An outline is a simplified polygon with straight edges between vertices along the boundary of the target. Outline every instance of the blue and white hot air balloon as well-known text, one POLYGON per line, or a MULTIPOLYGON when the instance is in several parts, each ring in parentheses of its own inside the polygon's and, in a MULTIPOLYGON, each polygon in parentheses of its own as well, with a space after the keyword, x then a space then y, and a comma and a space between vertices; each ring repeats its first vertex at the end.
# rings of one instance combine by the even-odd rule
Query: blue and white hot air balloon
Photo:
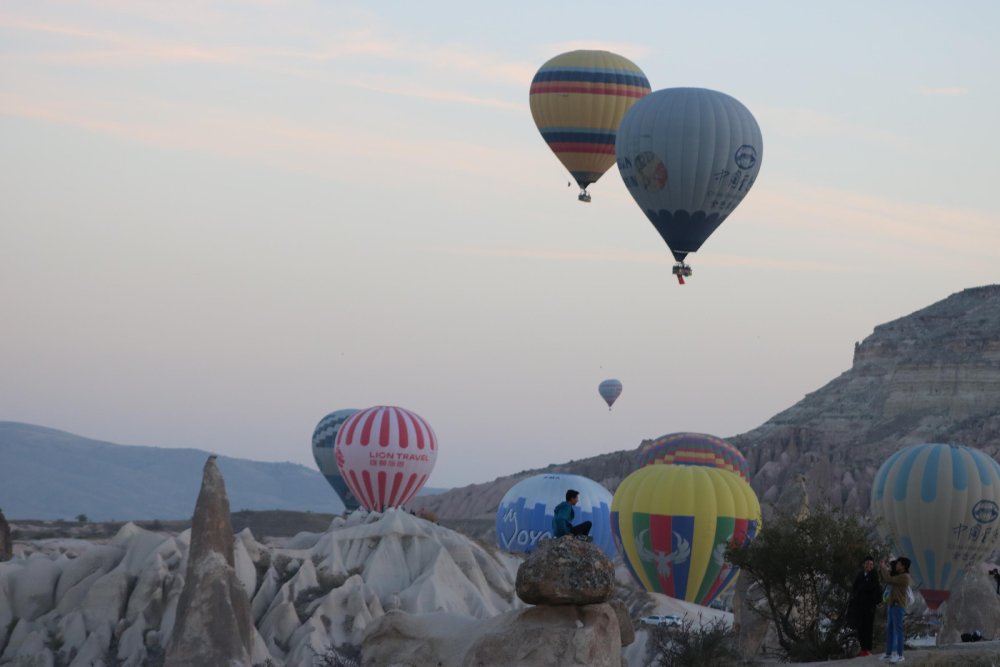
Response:
POLYGON ((690 276, 690 268, 684 261, 687 254, 696 251, 743 199, 756 180, 762 161, 762 136, 759 126, 750 111, 736 99, 721 92, 699 88, 670 88, 656 91, 638 100, 624 116, 616 134, 617 165, 629 192, 668 246, 676 261, 674 273, 683 285, 683 276, 690 276))
POLYGON ((1000 545, 1000 464, 982 451, 952 444, 919 444, 902 448, 885 461, 874 477, 871 503, 872 515, 883 520, 881 528, 900 556, 907 556, 911 561, 910 575, 930 608, 935 609, 950 596, 950 590, 966 570, 973 569, 1000 545))
POLYGON ((359 502, 351 493, 346 482, 341 475, 335 457, 335 446, 336 437, 341 425, 351 416, 360 411, 356 409, 344 409, 332 412, 321 419, 314 431, 312 439, 312 452, 318 468, 344 504, 347 511, 353 511, 359 507, 359 502))
POLYGON ((552 524, 555 506, 565 500, 566 491, 573 489, 579 492, 579 500, 574 509, 575 516, 571 522, 575 525, 587 520, 593 522, 590 534, 594 543, 610 557, 614 557, 616 550, 611 532, 610 513, 612 494, 596 481, 582 476, 570 474, 542 474, 527 478, 517 483, 504 495, 497 510, 496 521, 497 544, 501 549, 511 552, 532 552, 540 540, 552 538, 552 524))

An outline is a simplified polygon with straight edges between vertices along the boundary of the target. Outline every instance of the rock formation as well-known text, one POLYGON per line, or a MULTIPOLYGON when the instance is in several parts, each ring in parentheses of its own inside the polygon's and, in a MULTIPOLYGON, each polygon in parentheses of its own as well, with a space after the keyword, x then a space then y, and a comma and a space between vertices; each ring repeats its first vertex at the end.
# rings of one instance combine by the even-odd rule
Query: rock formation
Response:
POLYGON ((392 612, 383 616, 374 623, 366 634, 363 646, 363 664, 367 667, 423 667, 429 665, 444 667, 494 667, 502 665, 529 665, 541 667, 619 667, 621 663, 621 644, 618 618, 611 604, 540 606, 508 612, 479 622, 453 614, 433 614, 413 615, 402 612, 392 612))
POLYGON ((184 586, 177 605, 175 625, 166 652, 165 667, 250 667, 253 644, 253 626, 247 593, 236 574, 229 504, 223 479, 212 455, 205 464, 201 489, 192 519, 191 540, 184 586))
MULTIPOLYGON (((255 628, 251 662, 257 666, 270 660, 273 667, 316 667, 335 649, 346 655, 360 647, 365 631, 391 608, 415 617, 437 612, 476 621, 524 607, 515 595, 514 584, 519 557, 487 549, 462 535, 402 511, 390 510, 383 514, 360 512, 336 518, 325 533, 301 533, 280 546, 260 544, 247 529, 230 539, 235 577, 251 597, 250 611, 255 628)), ((0 665, 22 659, 50 665, 118 664, 129 667, 164 663, 164 650, 180 627, 179 606, 191 545, 191 530, 175 535, 152 532, 127 523, 107 545, 69 538, 25 543, 14 560, 0 563, 0 665)), ((220 555, 215 563, 228 570, 230 564, 220 555)))
POLYGON ((13 554, 13 546, 10 527, 2 511, 0 511, 0 561, 6 561, 11 559, 13 554))
POLYGON ((962 634, 980 631, 984 640, 994 640, 1000 638, 1000 596, 996 592, 996 585, 993 579, 980 571, 970 570, 962 578, 953 589, 951 598, 941 606, 942 625, 937 637, 937 645, 958 643, 962 634))
POLYGON ((615 567, 609 558, 596 545, 569 536, 556 539, 542 540, 537 547, 518 568, 516 580, 516 593, 521 600, 531 605, 584 605, 605 602, 611 598, 615 584, 615 567))

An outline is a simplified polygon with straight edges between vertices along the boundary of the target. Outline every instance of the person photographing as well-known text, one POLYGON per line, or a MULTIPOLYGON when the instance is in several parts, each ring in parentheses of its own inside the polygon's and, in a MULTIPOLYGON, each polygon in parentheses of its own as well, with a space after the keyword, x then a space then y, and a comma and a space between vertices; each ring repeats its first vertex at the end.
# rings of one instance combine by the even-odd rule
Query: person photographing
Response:
POLYGON ((882 578, 890 588, 887 601, 888 609, 886 635, 886 653, 880 658, 893 664, 904 661, 903 652, 905 636, 903 627, 905 611, 907 606, 910 583, 909 571, 911 563, 910 559, 902 556, 892 562, 891 570, 884 558, 880 564, 880 574, 882 578))

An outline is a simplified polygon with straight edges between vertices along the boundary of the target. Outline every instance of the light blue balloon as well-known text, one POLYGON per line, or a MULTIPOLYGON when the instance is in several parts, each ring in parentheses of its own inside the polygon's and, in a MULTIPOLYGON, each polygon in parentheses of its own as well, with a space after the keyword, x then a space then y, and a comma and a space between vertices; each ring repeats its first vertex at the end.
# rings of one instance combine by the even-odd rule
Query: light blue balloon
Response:
POLYGON ((578 475, 568 474, 543 474, 524 479, 516 484, 505 494, 498 507, 496 518, 497 545, 505 551, 530 553, 536 548, 540 540, 552 538, 552 524, 555 506, 564 501, 567 489, 575 489, 580 494, 572 523, 576 525, 585 521, 593 522, 590 534, 595 545, 612 558, 617 554, 613 540, 610 519, 611 493, 596 481, 578 475))

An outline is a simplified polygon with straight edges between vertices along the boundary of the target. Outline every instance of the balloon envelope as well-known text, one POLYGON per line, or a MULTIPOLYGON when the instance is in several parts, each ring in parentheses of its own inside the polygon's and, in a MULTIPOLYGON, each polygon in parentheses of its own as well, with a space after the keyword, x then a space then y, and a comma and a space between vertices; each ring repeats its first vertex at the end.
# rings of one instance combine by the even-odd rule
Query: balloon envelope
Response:
POLYGON ((604 399, 610 409, 622 392, 622 383, 616 379, 606 379, 600 383, 598 388, 600 396, 604 399))
POLYGON ((332 412, 324 417, 315 428, 312 438, 312 452, 318 468, 344 504, 347 511, 351 511, 359 507, 358 501, 351 493, 338 468, 334 451, 336 436, 341 426, 347 418, 358 412, 358 409, 344 409, 332 412))
POLYGON ((541 539, 552 539, 552 524, 555 506, 564 501, 566 492, 571 488, 580 492, 579 500, 574 509, 573 525, 586 521, 593 522, 590 534, 595 544, 610 557, 615 557, 616 551, 611 532, 610 521, 611 493, 596 481, 581 476, 569 474, 543 474, 527 478, 515 484, 504 496, 499 505, 496 516, 497 545, 508 552, 532 552, 541 539))
POLYGON ((910 575, 932 609, 949 597, 949 590, 969 568, 974 568, 997 547, 1000 537, 1000 464, 980 450, 948 444, 918 444, 901 449, 886 460, 874 477, 871 505, 873 516, 883 519, 881 528, 898 553, 911 559, 910 575))
POLYGON ((749 481, 748 465, 742 453, 731 444, 720 438, 708 434, 683 432, 665 435, 641 446, 637 458, 639 467, 656 463, 684 465, 698 465, 719 468, 735 473, 745 481, 749 481))
POLYGON ((729 471, 710 467, 655 464, 638 469, 623 480, 613 496, 611 517, 613 534, 630 573, 645 590, 706 606, 736 577, 739 571, 724 559, 725 550, 730 543, 744 544, 756 537, 760 524, 760 507, 756 495, 746 482, 729 471))
POLYGON ((433 470, 438 451, 436 437, 430 426, 417 414, 402 408, 393 406, 376 406, 358 412, 350 417, 342 424, 336 437, 335 454, 339 469, 351 492, 365 509, 381 512, 388 507, 399 507, 409 501, 422 487, 433 470))
POLYGON ((650 92, 649 83, 642 71, 630 60, 614 53, 596 50, 577 50, 558 55, 543 64, 533 78, 529 95, 529 103, 533 118, 544 140, 573 177, 582 190, 595 181, 615 162, 615 138, 617 129, 624 114, 637 100, 650 92))
POLYGON ((687 253, 696 251, 742 200, 756 180, 762 160, 762 139, 759 126, 750 111, 737 100, 721 92, 698 88, 672 88, 656 91, 639 100, 623 117, 616 139, 617 165, 629 192, 671 250, 676 260, 682 263, 687 253))

